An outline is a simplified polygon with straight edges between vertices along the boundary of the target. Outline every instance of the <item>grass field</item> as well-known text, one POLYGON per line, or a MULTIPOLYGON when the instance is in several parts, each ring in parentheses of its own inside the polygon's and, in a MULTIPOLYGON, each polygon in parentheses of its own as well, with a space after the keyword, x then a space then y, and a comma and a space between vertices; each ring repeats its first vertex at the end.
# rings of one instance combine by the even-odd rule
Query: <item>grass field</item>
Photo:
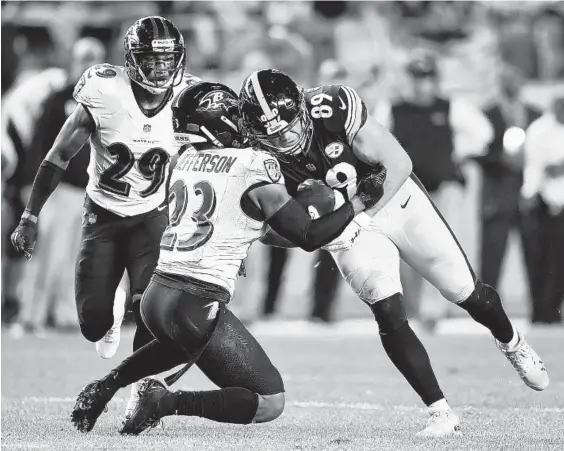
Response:
MULTIPOLYGON (((416 439, 413 435, 425 425, 426 415, 419 400, 386 357, 375 333, 363 333, 362 327, 352 326, 352 331, 345 328, 325 329, 320 333, 301 329, 290 334, 258 331, 257 335, 285 379, 287 399, 286 411, 277 421, 268 424, 244 426, 222 425, 199 419, 171 417, 164 419, 164 429, 159 427, 137 437, 121 437, 117 432, 128 392, 121 390, 91 433, 86 435, 76 432, 68 419, 76 395, 84 384, 103 374, 127 355, 131 344, 131 331, 126 332, 117 356, 107 362, 98 358, 93 346, 77 334, 53 335, 43 339, 29 337, 16 341, 2 333, 2 449, 97 450, 355 450, 564 450, 564 334, 560 331, 528 334, 529 340, 543 357, 551 377, 551 385, 545 392, 537 393, 524 386, 486 335, 420 335, 427 348, 444 391, 452 406, 461 414, 463 437, 442 440, 416 439)), ((195 369, 180 381, 177 388, 207 389, 213 386, 195 369)))

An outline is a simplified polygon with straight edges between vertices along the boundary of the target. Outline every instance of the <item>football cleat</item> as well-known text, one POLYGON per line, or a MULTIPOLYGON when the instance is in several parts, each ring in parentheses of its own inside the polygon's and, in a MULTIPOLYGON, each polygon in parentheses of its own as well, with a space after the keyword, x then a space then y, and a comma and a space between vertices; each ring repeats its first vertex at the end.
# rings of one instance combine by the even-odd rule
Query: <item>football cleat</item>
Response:
POLYGON ((115 295, 113 312, 114 322, 112 326, 104 336, 103 338, 96 342, 96 350, 98 355, 102 358, 107 359, 113 357, 116 353, 119 346, 121 335, 121 327, 125 313, 125 306, 127 298, 126 292, 122 288, 118 288, 115 295))
POLYGON ((78 396, 74 407, 71 413, 71 421, 78 431, 85 433, 90 432, 93 428, 97 420, 102 413, 107 410, 107 404, 112 398, 116 391, 108 387, 99 379, 88 384, 83 388, 78 396))
POLYGON ((174 395, 159 381, 151 378, 147 378, 140 382, 138 393, 139 399, 132 413, 124 421, 122 428, 119 432, 123 435, 137 435, 149 428, 153 428, 159 424, 162 417, 163 416, 159 409, 161 400, 166 397, 174 395))
POLYGON ((505 345, 494 338, 494 342, 498 348, 506 357, 517 372, 519 376, 527 386, 537 391, 541 391, 547 388, 549 384, 549 376, 542 360, 539 356, 525 340, 522 334, 518 330, 514 330, 518 337, 518 342, 511 350, 505 345))
POLYGON ((459 417, 451 408, 447 410, 435 411, 431 413, 431 414, 424 429, 416 434, 416 437, 441 437, 453 435, 462 435, 459 417))

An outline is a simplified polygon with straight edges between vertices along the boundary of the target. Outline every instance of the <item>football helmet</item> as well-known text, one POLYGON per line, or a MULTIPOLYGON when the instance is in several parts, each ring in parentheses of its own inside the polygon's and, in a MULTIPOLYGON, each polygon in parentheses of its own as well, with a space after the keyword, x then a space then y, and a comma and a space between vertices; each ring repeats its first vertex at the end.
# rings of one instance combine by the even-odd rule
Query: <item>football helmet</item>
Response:
POLYGON ((279 156, 299 156, 308 152, 313 134, 313 128, 311 120, 306 110, 304 93, 289 76, 279 71, 271 69, 255 71, 245 79, 240 93, 239 104, 242 132, 256 145, 279 156))
POLYGON ((183 77, 185 60, 185 48, 183 36, 180 32, 168 19, 158 16, 150 16, 139 19, 129 28, 124 37, 125 65, 129 78, 142 87, 153 94, 160 94, 181 82, 183 77))
POLYGON ((210 82, 198 82, 184 89, 174 100, 172 106, 174 131, 176 138, 180 141, 184 139, 196 148, 207 147, 211 144, 216 148, 233 147, 239 148, 243 146, 243 139, 238 130, 239 115, 238 106, 238 99, 235 92, 223 84, 210 82))

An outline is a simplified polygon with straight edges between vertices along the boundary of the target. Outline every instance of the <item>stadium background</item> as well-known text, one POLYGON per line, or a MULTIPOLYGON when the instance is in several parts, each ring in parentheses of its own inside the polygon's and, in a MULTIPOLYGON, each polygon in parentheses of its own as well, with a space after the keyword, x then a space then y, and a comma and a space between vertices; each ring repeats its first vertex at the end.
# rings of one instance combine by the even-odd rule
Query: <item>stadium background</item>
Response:
MULTIPOLYGON (((45 49, 45 41, 52 41, 54 52, 49 59, 52 66, 67 67, 71 45, 81 36, 96 36, 108 46, 109 63, 123 65, 122 37, 126 28, 138 17, 158 13, 169 17, 184 33, 188 49, 187 70, 205 79, 217 79, 238 90, 242 80, 250 71, 266 66, 275 67, 288 73, 305 86, 313 86, 320 82, 320 68, 326 60, 336 60, 346 71, 344 82, 356 88, 372 111, 379 99, 392 99, 400 95, 405 87, 404 65, 413 48, 425 48, 438 52, 444 94, 467 97, 482 108, 496 99, 500 69, 507 62, 520 68, 528 79, 524 95, 529 102, 542 108, 548 105, 552 88, 562 73, 562 16, 557 16, 563 5, 546 2, 229 2, 2 2, 2 94, 6 92, 18 77, 19 63, 35 45, 45 49), (554 16, 560 25, 554 28, 554 16)), ((281 317, 303 317, 310 304, 313 269, 318 255, 293 250, 285 273, 279 303, 281 317)), ((464 168, 470 184, 464 193, 451 201, 465 206, 453 226, 473 265, 477 268, 480 171, 470 164, 464 168)), ((247 263, 247 277, 240 279, 233 307, 244 317, 254 317, 265 290, 266 271, 264 246, 257 244, 251 250, 247 263)), ((527 311, 527 290, 518 239, 513 235, 502 275, 501 291, 510 314, 524 316, 527 311)), ((345 284, 340 284, 335 318, 365 316, 367 311, 345 284)))

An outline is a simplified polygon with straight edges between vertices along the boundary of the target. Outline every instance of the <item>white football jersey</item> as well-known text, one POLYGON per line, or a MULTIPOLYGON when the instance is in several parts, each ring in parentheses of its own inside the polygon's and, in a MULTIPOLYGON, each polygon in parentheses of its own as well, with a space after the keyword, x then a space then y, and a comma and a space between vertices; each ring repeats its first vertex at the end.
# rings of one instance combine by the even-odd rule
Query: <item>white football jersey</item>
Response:
POLYGON ((195 77, 187 76, 176 88, 173 96, 154 116, 148 117, 140 108, 133 94, 130 80, 124 67, 103 64, 92 67, 85 72, 75 87, 74 96, 76 101, 86 106, 96 124, 96 130, 90 138, 91 148, 91 157, 88 169, 89 179, 86 192, 95 203, 120 216, 133 216, 151 211, 164 202, 166 193, 166 181, 169 171, 170 158, 178 152, 180 146, 174 141, 171 104, 173 99, 195 77))
POLYGON ((265 233, 265 222, 260 216, 250 217, 243 211, 242 200, 250 187, 257 184, 284 183, 278 162, 271 154, 252 149, 228 149, 213 149, 185 154, 180 159, 171 176, 169 202, 170 225, 162 236, 161 249, 157 270, 167 273, 188 276, 224 287, 233 295, 237 274, 251 244, 265 233))

